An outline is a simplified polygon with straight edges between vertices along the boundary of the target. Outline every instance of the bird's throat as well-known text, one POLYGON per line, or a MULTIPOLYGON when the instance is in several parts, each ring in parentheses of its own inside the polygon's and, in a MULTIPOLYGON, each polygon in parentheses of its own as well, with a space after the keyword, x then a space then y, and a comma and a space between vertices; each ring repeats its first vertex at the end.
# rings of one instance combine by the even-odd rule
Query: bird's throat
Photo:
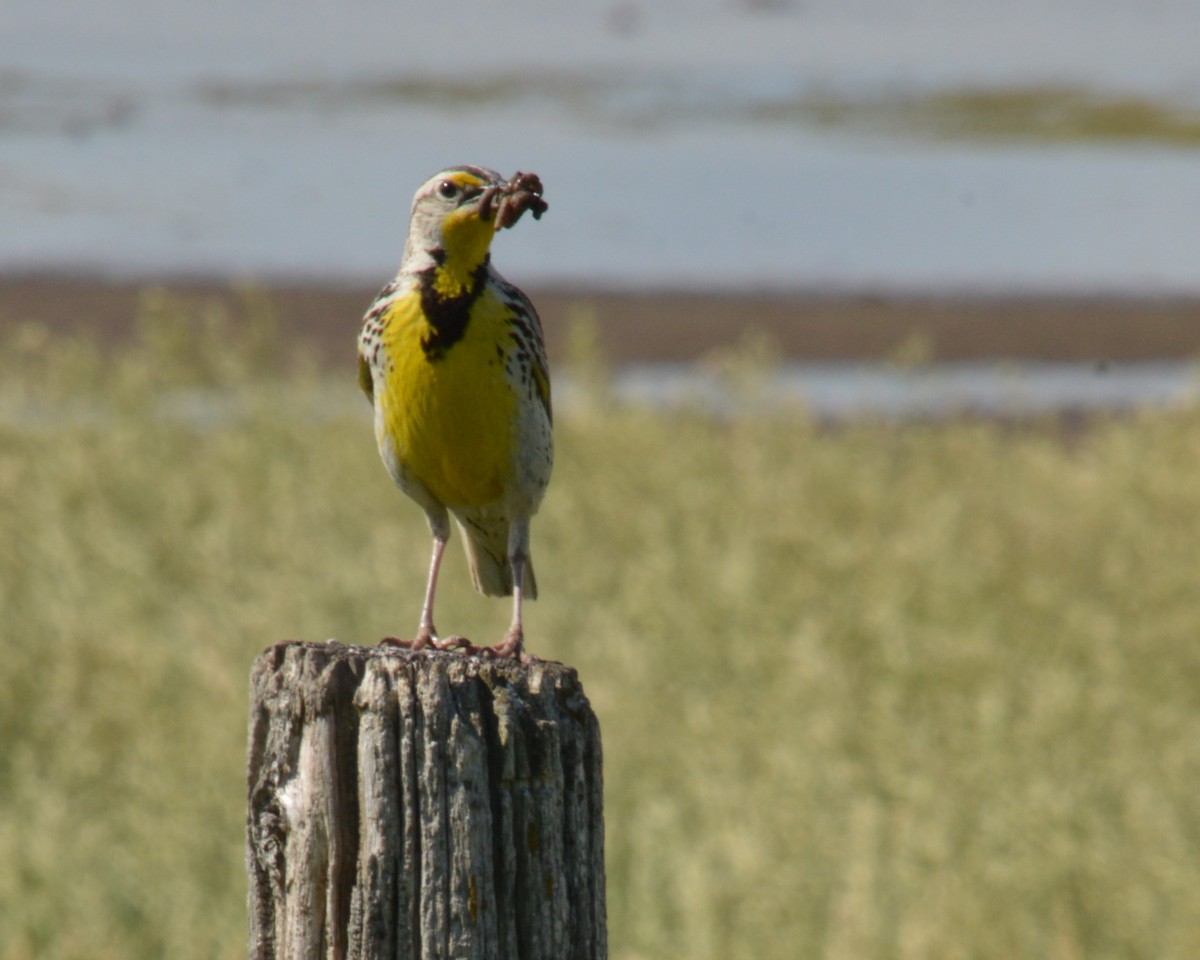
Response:
POLYGON ((482 266, 485 270, 489 257, 490 245, 495 234, 494 223, 480 220, 474 210, 461 210, 448 216, 442 226, 440 248, 433 253, 437 268, 434 283, 435 291, 445 299, 457 298, 467 293, 471 287, 477 285, 476 275, 482 266))
POLYGON ((446 276, 447 264, 442 262, 421 274, 420 287, 422 310, 430 328, 421 341, 422 348, 430 361, 440 360, 450 348, 464 337, 469 321, 472 307, 484 289, 488 270, 488 259, 486 255, 464 282, 449 283, 446 276))

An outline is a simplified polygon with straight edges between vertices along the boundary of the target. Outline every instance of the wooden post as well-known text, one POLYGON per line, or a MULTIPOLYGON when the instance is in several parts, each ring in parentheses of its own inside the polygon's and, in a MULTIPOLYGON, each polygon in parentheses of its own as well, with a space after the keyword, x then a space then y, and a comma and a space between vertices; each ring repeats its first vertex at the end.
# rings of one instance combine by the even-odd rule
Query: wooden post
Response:
POLYGON ((603 849, 602 778, 599 727, 574 670, 552 661, 526 665, 459 654, 288 642, 267 649, 253 665, 248 770, 247 868, 249 877, 249 956, 255 960, 475 960, 603 960, 607 954, 603 849))

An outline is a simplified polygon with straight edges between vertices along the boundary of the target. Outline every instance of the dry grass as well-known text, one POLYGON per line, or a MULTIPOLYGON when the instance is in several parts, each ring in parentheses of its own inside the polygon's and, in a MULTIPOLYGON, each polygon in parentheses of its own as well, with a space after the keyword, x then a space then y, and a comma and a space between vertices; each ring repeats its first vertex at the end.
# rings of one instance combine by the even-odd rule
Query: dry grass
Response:
MULTIPOLYGON (((714 420, 617 407, 591 372, 592 394, 559 416, 557 476, 533 535, 544 597, 528 611, 534 651, 576 664, 603 725, 606 756, 611 947, 616 960, 852 958, 1143 958, 1187 960, 1200 954, 1200 682, 1197 526, 1200 509, 1200 415, 1185 410, 1097 423, 1068 444, 1051 425, 869 425, 823 432, 799 413, 714 420)), ((262 647, 286 637, 367 642, 415 624, 428 548, 420 513, 390 486, 374 452, 366 407, 352 396, 352 370, 336 385, 270 349, 273 331, 260 305, 232 319, 182 312, 149 303, 143 345, 103 358, 84 344, 3 326, 0 388, 0 958, 230 958, 244 956, 243 771, 248 667, 262 647)), ((507 607, 471 594, 456 546, 439 603, 441 627, 495 640, 507 624, 507 607)))

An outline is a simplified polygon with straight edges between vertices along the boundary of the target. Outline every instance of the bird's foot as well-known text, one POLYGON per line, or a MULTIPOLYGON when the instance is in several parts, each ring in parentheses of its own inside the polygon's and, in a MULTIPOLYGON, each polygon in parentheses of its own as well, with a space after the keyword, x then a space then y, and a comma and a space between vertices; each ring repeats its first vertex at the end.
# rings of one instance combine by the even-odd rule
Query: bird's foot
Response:
POLYGON ((444 639, 440 638, 432 627, 421 627, 413 639, 408 640, 390 636, 384 638, 380 641, 380 645, 387 646, 393 646, 414 651, 432 649, 444 651, 470 649, 471 645, 469 640, 465 637, 460 635, 452 635, 444 639))
POLYGON ((413 651, 432 649, 440 651, 453 651, 468 655, 480 656, 487 659, 513 659, 527 666, 540 659, 524 650, 523 630, 510 627, 501 643, 493 646, 477 646, 464 636, 456 634, 445 638, 439 638, 435 632, 422 628, 413 639, 405 639, 389 636, 380 641, 380 646, 392 646, 413 651))
POLYGON ((529 665, 538 661, 537 657, 524 651, 524 643, 523 630, 519 627, 513 626, 507 631, 501 643, 491 647, 485 647, 477 651, 484 657, 495 659, 514 659, 524 665, 529 665))

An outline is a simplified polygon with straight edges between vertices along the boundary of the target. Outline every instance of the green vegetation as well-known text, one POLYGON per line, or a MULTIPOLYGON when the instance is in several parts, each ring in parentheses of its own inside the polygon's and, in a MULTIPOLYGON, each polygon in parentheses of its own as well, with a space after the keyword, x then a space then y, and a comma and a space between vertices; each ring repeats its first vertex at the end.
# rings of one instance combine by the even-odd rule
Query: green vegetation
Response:
POLYGON ((806 96, 761 105, 753 111, 756 117, 767 122, 813 124, 914 138, 960 140, 971 142, 1006 141, 1056 144, 1087 142, 1153 144, 1181 148, 1200 146, 1200 110, 1185 103, 1173 103, 1135 94, 1110 94, 1066 86, 1030 86, 1010 88, 964 88, 926 93, 903 93, 858 99, 831 95, 806 96))
MULTIPOLYGON (((825 431, 798 412, 725 419, 621 408, 607 398, 593 365, 588 395, 559 413, 557 474, 534 533, 543 597, 527 614, 533 650, 577 665, 603 726, 606 755, 610 929, 613 960, 856 958, 1193 958, 1200 955, 1200 566, 1200 412, 1187 410, 1100 421, 1071 437, 1049 424, 860 425, 825 431)), ((190 313, 148 302, 141 343, 107 352, 0 321, 0 960, 244 957, 243 782, 248 667, 260 650, 283 637, 368 642, 415 624, 429 546, 420 512, 390 485, 375 455, 366 404, 354 397, 352 369, 336 380, 271 347, 277 339, 261 304, 234 318, 190 313)), ((459 546, 448 561, 438 621, 479 641, 500 639, 509 610, 471 593, 459 546)))
POLYGON ((969 138, 1016 138, 1043 141, 1084 141, 1147 142, 1173 146, 1200 146, 1200 110, 1133 95, 1105 95, 1067 87, 1034 88, 963 90, 932 96, 925 102, 912 104, 915 122, 943 135, 969 138))
POLYGON ((462 77, 275 81, 202 84, 197 93, 204 101, 223 107, 293 106, 308 110, 341 110, 348 105, 406 103, 440 111, 475 110, 484 104, 527 104, 531 110, 555 110, 586 121, 588 127, 633 132, 695 121, 844 128, 857 133, 972 142, 1007 141, 1048 144, 1081 143, 1146 144, 1185 149, 1200 146, 1200 107, 1188 98, 1054 83, 921 89, 917 87, 868 92, 798 89, 773 95, 750 92, 724 94, 653 74, 587 77, 572 73, 521 71, 462 77))

